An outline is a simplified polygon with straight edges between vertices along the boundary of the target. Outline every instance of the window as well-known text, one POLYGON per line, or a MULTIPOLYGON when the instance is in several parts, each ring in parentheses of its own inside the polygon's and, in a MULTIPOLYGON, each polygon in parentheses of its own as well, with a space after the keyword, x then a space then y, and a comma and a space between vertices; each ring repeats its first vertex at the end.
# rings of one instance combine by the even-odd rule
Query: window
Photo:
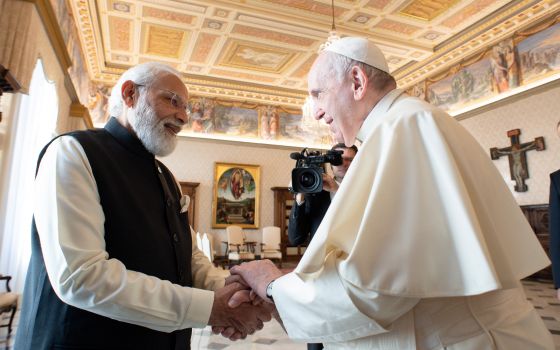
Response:
POLYGON ((17 292, 22 292, 31 250, 30 241, 31 235, 30 231, 32 219, 34 198, 33 185, 37 158, 40 151, 53 136, 55 132, 58 109, 58 100, 55 85, 45 77, 42 61, 38 60, 34 70, 28 95, 21 94, 11 102, 17 104, 15 111, 11 129, 12 135, 10 145, 6 148, 5 161, 6 166, 3 202, 1 208, 5 208, 0 214, 0 273, 8 274, 13 276, 13 289, 17 292))

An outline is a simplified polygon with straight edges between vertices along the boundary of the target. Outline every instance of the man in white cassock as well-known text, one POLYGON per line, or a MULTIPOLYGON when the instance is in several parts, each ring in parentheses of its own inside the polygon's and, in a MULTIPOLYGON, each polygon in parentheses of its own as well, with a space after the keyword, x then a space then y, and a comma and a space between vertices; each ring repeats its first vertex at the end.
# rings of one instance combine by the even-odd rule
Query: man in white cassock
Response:
MULTIPOLYGON (((232 268, 232 273, 241 277, 262 298, 275 304, 282 322, 291 339, 308 342, 324 342, 327 349, 432 349, 475 350, 496 349, 519 350, 554 349, 552 337, 524 294, 519 280, 547 266, 549 261, 504 181, 487 155, 474 138, 455 120, 441 110, 398 89, 380 50, 366 39, 348 37, 335 42, 319 55, 309 73, 308 86, 316 119, 325 119, 339 140, 349 146, 359 139, 361 147, 314 237, 297 268, 284 276, 270 261, 256 261, 232 268)), ((235 295, 229 305, 236 304, 235 295)))

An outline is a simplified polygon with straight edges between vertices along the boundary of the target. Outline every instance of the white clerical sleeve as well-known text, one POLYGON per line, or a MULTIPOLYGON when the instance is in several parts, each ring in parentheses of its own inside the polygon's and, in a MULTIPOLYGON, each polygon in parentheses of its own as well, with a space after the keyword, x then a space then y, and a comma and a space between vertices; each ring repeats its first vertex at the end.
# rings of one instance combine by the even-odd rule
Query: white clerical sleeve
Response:
POLYGON ((213 302, 213 292, 180 286, 139 272, 128 270, 120 260, 109 259, 104 240, 104 215, 92 170, 82 147, 73 137, 64 136, 51 143, 43 158, 35 182, 36 197, 34 215, 41 243, 46 269, 51 283, 56 293, 65 303, 110 318, 166 332, 193 327, 205 327, 209 318, 213 302))
POLYGON ((301 274, 291 273, 284 276, 275 281, 273 291, 273 297, 278 311, 288 334, 292 339, 310 342, 342 342, 387 332, 391 329, 391 323, 412 309, 419 299, 395 297, 380 294, 349 285, 343 282, 337 270, 338 254, 333 252, 325 258, 324 267, 318 272, 311 274, 301 274))

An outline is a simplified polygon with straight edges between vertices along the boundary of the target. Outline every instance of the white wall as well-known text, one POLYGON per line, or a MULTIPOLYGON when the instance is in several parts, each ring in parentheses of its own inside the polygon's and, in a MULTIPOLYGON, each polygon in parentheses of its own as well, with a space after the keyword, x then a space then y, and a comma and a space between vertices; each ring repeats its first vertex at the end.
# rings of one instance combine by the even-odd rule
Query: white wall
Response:
POLYGON ((214 248, 219 253, 224 251, 225 246, 219 242, 226 240, 225 229, 213 229, 211 225, 214 167, 214 162, 223 162, 260 165, 260 221, 258 229, 245 229, 248 240, 261 241, 262 227, 274 225, 274 194, 270 187, 287 187, 290 180, 291 171, 295 165, 295 161, 289 158, 289 153, 301 151, 298 149, 285 147, 281 148, 246 143, 223 141, 211 141, 203 139, 180 137, 176 150, 170 155, 161 159, 164 164, 169 167, 179 181, 200 182, 196 196, 196 224, 198 232, 206 232, 214 234, 214 248))
POLYGON ((519 97, 508 100, 498 105, 492 106, 461 121, 462 125, 466 127, 479 142, 489 155, 489 149, 493 147, 506 147, 510 145, 510 140, 506 134, 508 130, 521 129, 520 143, 533 141, 536 137, 543 136, 545 142, 546 150, 538 152, 533 150, 527 153, 527 160, 529 177, 525 182, 528 187, 528 192, 514 192, 513 187, 515 182, 510 179, 508 158, 505 156, 493 161, 496 165, 520 205, 539 204, 548 204, 549 183, 549 174, 560 168, 560 139, 556 133, 556 126, 560 118, 560 83, 556 83, 532 91, 519 97))

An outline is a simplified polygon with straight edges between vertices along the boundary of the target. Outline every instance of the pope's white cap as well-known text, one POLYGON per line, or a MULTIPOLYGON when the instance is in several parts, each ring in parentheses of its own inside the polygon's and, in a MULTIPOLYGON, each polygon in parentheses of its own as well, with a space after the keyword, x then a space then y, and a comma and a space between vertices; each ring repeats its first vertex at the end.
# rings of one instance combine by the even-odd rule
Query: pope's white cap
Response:
POLYGON ((368 40, 364 38, 356 37, 344 37, 331 43, 324 51, 330 51, 366 64, 385 72, 389 74, 389 69, 385 57, 379 48, 368 40))

